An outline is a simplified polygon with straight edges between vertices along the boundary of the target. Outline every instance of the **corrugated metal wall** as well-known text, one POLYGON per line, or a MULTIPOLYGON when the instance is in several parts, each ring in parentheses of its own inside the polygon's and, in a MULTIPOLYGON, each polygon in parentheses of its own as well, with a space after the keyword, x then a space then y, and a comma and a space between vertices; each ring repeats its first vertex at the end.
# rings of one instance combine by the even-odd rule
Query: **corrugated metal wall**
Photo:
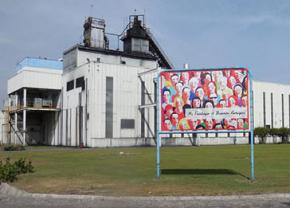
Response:
POLYGON ((0 113, 0 144, 3 144, 4 142, 4 116, 1 110, 0 113))
MULTIPOLYGON (((85 52, 77 52, 77 62, 78 68, 66 72, 63 76, 63 87, 65 88, 67 81, 75 80, 79 77, 84 76, 86 81, 86 87, 84 91, 80 88, 74 89, 68 92, 63 88, 63 108, 62 113, 59 117, 62 124, 61 129, 62 136, 61 145, 78 146, 82 140, 85 146, 112 146, 114 142, 122 145, 126 143, 126 139, 131 138, 139 138, 144 137, 141 143, 136 142, 136 144, 146 144, 145 138, 151 138, 155 135, 154 128, 154 108, 145 108, 143 113, 145 118, 143 123, 141 113, 139 107, 141 104, 150 104, 154 103, 154 85, 153 80, 156 76, 156 73, 147 74, 138 78, 138 73, 149 70, 155 67, 156 63, 152 61, 136 60, 122 57, 107 55, 85 52), (112 135, 106 134, 106 105, 107 81, 110 76, 113 81, 113 112, 111 121, 112 129, 112 135), (121 119, 134 119, 134 128, 121 128, 121 119), (145 96, 142 103, 142 91, 145 91, 145 96), (111 140, 107 137, 110 137, 121 140, 111 140), (80 106, 82 107, 83 115, 80 112, 80 106), (142 88, 142 82, 146 83, 142 88), (99 62, 93 61, 99 59, 99 62)), ((254 82, 254 100, 255 126, 264 126, 263 109, 263 92, 265 92, 266 110, 266 123, 271 122, 271 118, 270 93, 273 93, 273 119, 274 127, 280 127, 282 124, 281 92, 284 94, 284 126, 289 127, 289 102, 290 86, 258 82, 254 82)), ((242 134, 231 134, 230 137, 240 137, 245 136, 242 134)), ((229 134, 219 134, 218 137, 227 137, 229 134)), ((214 138, 216 134, 208 134, 208 136, 214 138)), ((202 134, 197 137, 205 137, 202 134)), ((193 135, 185 135, 190 137, 193 135)))
POLYGON ((25 87, 28 88, 49 89, 60 90, 62 86, 61 85, 61 80, 62 78, 61 71, 49 69, 41 69, 25 68, 20 72, 8 80, 8 94, 9 94, 18 90, 25 87))
MULTIPOLYGON (((151 69, 156 65, 155 61, 134 60, 130 59, 122 58, 125 64, 121 64, 120 57, 103 55, 88 53, 79 53, 78 63, 82 66, 63 75, 63 87, 69 81, 77 79, 79 77, 84 76, 87 83, 86 89, 82 91, 79 89, 74 89, 68 92, 63 89, 63 109, 61 118, 64 129, 62 133, 62 143, 65 145, 79 145, 80 135, 79 115, 79 102, 81 102, 84 112, 82 118, 83 122, 81 126, 83 130, 83 134, 84 145, 91 146, 97 146, 100 139, 106 138, 106 89, 107 85, 106 80, 111 77, 113 81, 113 112, 111 121, 112 129, 112 135, 107 135, 107 137, 118 138, 141 138, 141 116, 139 106, 141 103, 141 81, 138 77, 138 73, 151 69), (121 128, 121 119, 134 119, 134 128, 121 128), (87 58, 95 60, 97 55, 103 61, 105 60, 111 63, 101 63, 93 62, 87 63, 87 58), (78 101, 79 93, 81 93, 81 101, 78 101)), ((146 91, 145 100, 145 104, 152 104, 154 101, 154 85, 153 80, 154 74, 149 74, 144 77, 146 91)), ((153 137, 154 133, 154 108, 149 109, 145 109, 145 137, 153 137)))
POLYGON ((290 86, 288 85, 265 82, 253 81, 254 99, 254 107, 255 127, 260 127, 264 126, 264 116, 266 120, 266 125, 270 125, 272 127, 277 128, 282 127, 283 116, 282 115, 282 108, 284 109, 284 127, 290 127, 289 123, 290 109, 289 100, 290 90, 290 86), (265 115, 264 113, 263 106, 264 104, 263 93, 265 93, 265 115), (284 102, 282 107, 282 94, 284 98, 283 97, 284 102), (273 104, 271 104, 271 93, 273 98, 272 97, 273 104), (273 122, 273 127, 272 125, 273 122))

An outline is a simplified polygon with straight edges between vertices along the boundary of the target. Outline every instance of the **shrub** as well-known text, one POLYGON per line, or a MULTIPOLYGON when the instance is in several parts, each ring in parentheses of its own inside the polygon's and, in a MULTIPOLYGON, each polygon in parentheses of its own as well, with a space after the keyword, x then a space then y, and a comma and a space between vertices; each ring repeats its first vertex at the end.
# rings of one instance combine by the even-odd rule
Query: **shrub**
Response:
POLYGON ((269 132, 270 135, 273 136, 279 136, 279 129, 277 128, 271 128, 269 132))
POLYGON ((4 164, 1 160, 0 163, 0 182, 12 182, 16 180, 17 172, 15 166, 12 164, 11 163, 9 158, 7 158, 4 164))
POLYGON ((26 159, 21 158, 13 163, 10 160, 10 158, 6 158, 5 162, 4 163, 1 159, 0 162, 0 182, 12 182, 16 180, 17 179, 17 175, 21 174, 30 173, 34 172, 33 167, 31 161, 28 161, 27 163, 26 159))
POLYGON ((259 143, 266 143, 266 137, 269 133, 269 129, 267 128, 262 127, 258 127, 254 129, 254 136, 256 136, 260 138, 262 140, 259 140, 259 143))
POLYGON ((10 144, 8 145, 3 145, 2 149, 5 151, 20 151, 25 150, 25 147, 22 145, 14 145, 10 144))
POLYGON ((278 136, 282 138, 282 143, 288 143, 288 138, 290 134, 290 129, 288 128, 279 128, 278 131, 278 136))
POLYGON ((33 168, 34 169, 30 160, 27 163, 25 159, 22 158, 20 159, 16 161, 15 161, 14 165, 16 166, 17 173, 20 174, 30 173, 33 172, 33 168))

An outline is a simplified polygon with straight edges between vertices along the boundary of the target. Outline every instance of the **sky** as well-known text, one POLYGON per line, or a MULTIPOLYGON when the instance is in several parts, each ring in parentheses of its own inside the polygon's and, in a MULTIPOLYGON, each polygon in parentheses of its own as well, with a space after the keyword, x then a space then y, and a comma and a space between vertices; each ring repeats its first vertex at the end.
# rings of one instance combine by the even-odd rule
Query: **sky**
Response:
POLYGON ((164 0, 96 0, 0 0, 0 107, 7 94, 7 80, 16 73, 16 64, 26 57, 44 57, 52 59, 58 59, 62 57, 63 51, 82 41, 83 23, 87 15, 106 19, 106 32, 121 34, 128 21, 128 16, 132 14, 145 14, 145 22, 173 63, 178 70, 186 63, 192 68, 247 67, 252 73, 254 79, 258 80, 290 84, 290 0, 180 0, 176 1, 164 0))

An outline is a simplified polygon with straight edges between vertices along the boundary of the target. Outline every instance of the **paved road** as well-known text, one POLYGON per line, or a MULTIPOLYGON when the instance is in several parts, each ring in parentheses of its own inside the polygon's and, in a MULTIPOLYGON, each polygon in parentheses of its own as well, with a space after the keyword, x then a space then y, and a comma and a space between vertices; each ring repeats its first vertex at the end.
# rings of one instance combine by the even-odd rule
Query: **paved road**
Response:
POLYGON ((92 207, 104 208, 160 208, 206 208, 222 207, 227 208, 244 208, 248 207, 263 208, 290 208, 290 198, 268 197, 268 199, 264 198, 247 197, 241 198, 235 197, 231 198, 212 198, 208 197, 200 198, 196 197, 162 198, 141 198, 139 197, 135 198, 127 197, 123 198, 109 197, 88 197, 90 196, 82 197, 65 197, 43 196, 25 196, 27 197, 8 196, 0 195, 0 208, 39 208, 81 208, 79 207, 88 208, 94 208, 92 207))
POLYGON ((229 208, 244 208, 248 207, 263 208, 290 208, 290 194, 274 194, 250 196, 235 196, 197 197, 199 196, 191 197, 112 197, 90 196, 64 195, 31 194, 12 189, 5 187, 0 188, 0 208, 55 208, 91 208, 95 207, 100 208, 196 208, 214 208, 218 207, 229 208))

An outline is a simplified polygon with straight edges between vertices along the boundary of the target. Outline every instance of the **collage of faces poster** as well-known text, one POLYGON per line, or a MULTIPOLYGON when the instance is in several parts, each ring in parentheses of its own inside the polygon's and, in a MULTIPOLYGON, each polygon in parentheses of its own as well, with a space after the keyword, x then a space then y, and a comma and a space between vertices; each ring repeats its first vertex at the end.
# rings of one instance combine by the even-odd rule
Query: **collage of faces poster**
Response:
POLYGON ((160 73, 160 83, 161 97, 160 101, 161 123, 161 131, 165 132, 174 131, 199 131, 238 130, 249 130, 249 91, 248 70, 244 68, 230 69, 223 69, 199 70, 173 71, 165 71, 160 73))

